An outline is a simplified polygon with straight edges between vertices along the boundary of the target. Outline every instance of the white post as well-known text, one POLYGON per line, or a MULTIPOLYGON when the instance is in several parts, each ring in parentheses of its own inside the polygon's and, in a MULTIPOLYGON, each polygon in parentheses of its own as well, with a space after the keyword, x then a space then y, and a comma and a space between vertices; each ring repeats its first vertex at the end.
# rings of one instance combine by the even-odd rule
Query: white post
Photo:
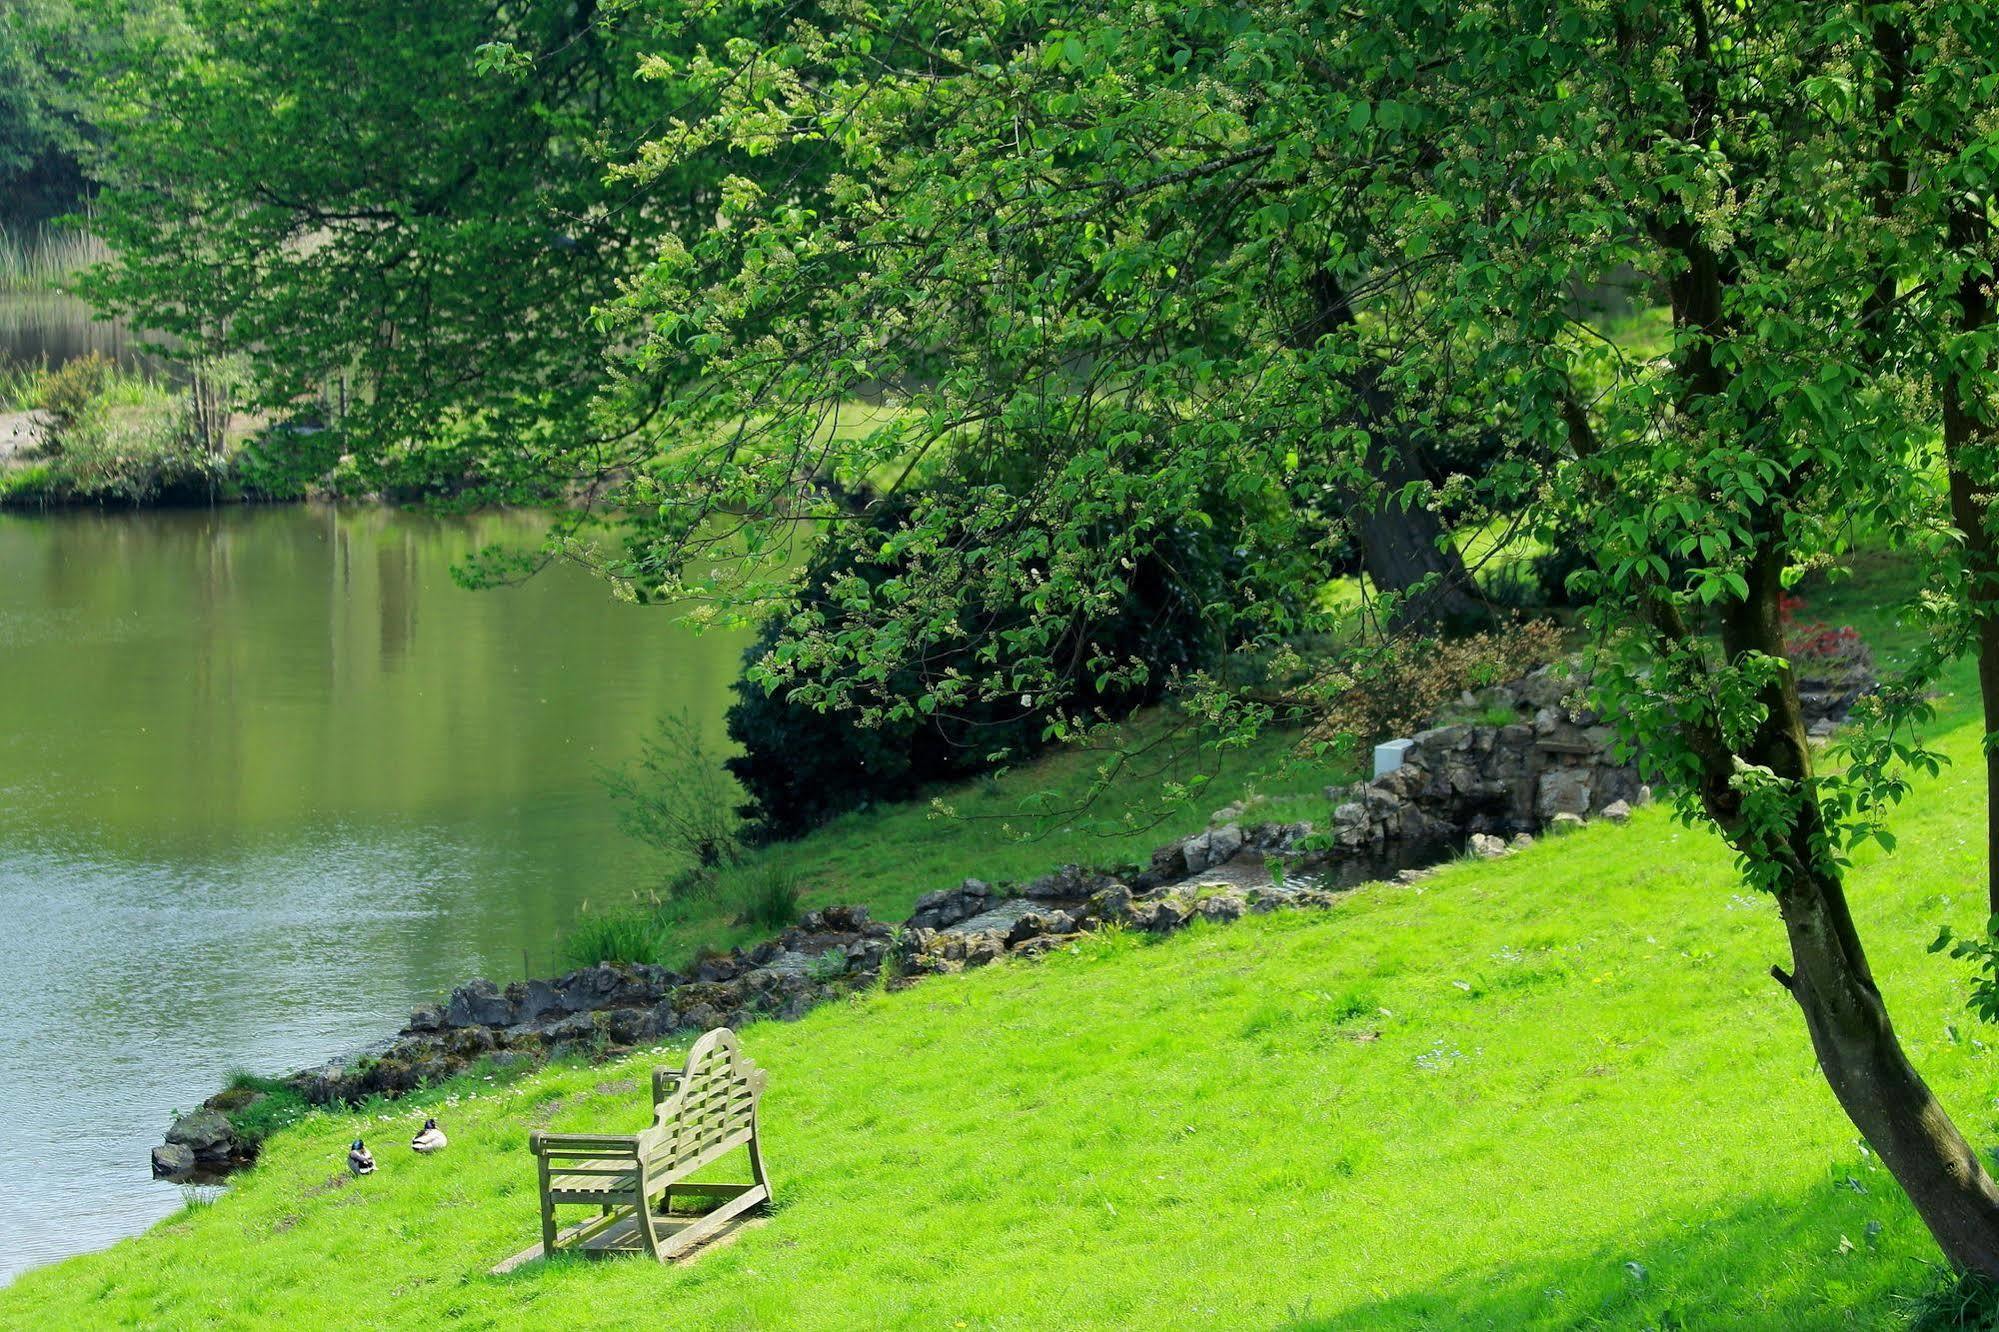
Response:
POLYGON ((1379 778, 1401 766, 1405 760, 1405 753, 1413 743, 1412 739, 1402 738, 1388 741, 1376 746, 1373 755, 1373 777, 1379 778))

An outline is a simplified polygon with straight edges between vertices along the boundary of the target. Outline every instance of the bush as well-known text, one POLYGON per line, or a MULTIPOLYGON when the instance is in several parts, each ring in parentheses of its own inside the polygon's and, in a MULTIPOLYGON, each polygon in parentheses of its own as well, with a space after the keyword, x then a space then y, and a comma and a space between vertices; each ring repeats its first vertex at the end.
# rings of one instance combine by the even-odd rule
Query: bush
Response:
POLYGON ((739 850, 737 805, 742 795, 717 756, 706 747, 691 716, 684 712, 660 718, 654 736, 641 742, 641 756, 634 765, 604 772, 603 779, 619 809, 619 825, 630 835, 697 868, 709 871, 735 859, 739 850))
POLYGON ((667 952, 665 932, 656 910, 639 904, 603 911, 581 913, 562 939, 562 958, 571 967, 586 967, 605 962, 663 964, 667 952))
POLYGON ((346 445, 341 433, 309 419, 274 424, 245 442, 234 460, 235 476, 246 494, 262 499, 286 500, 303 498, 338 466, 346 445))
MULTIPOLYGON (((931 783, 959 780, 1044 749, 1050 709, 1014 696, 998 701, 978 698, 928 715, 885 719, 822 711, 792 701, 788 686, 771 691, 746 675, 734 685, 738 700, 728 711, 728 734, 743 752, 726 763, 749 798, 742 811, 760 839, 794 837, 844 811, 876 802, 911 798, 931 783)), ((1257 578, 1224 521, 1187 522, 1168 534, 1124 575, 1124 594, 1106 613, 1086 623, 1071 623, 1049 657, 1074 663, 1065 705, 1117 718, 1160 698, 1179 675, 1215 664, 1227 646, 1211 621, 1207 608, 1226 598, 1251 598, 1282 606, 1288 595, 1272 581, 1257 578), (1085 666, 1085 645, 1100 647, 1111 660, 1144 662, 1144 678, 1095 675, 1085 666)), ((834 590, 856 578, 876 587, 906 570, 878 553, 915 507, 915 499, 879 500, 816 551, 803 578, 798 614, 836 628, 842 617, 834 590)), ((981 633, 927 648, 920 668, 904 664, 875 687, 882 696, 914 700, 952 672, 977 680, 1004 670, 1009 633, 1028 623, 1028 611, 1017 607, 983 607, 981 633)), ((751 666, 788 643, 791 617, 778 615, 768 622, 744 661, 751 666)))
POLYGON ((70 361, 47 375, 41 384, 40 403, 50 422, 44 444, 49 453, 59 452, 67 445, 69 436, 90 417, 105 394, 110 381, 113 364, 99 353, 93 352, 70 361))
POLYGON ((1475 691, 1510 681, 1556 659, 1562 652, 1561 630, 1551 620, 1527 621, 1454 640, 1427 638, 1391 641, 1337 657, 1306 687, 1305 702, 1319 714, 1311 732, 1313 740, 1330 741, 1350 737, 1369 743, 1425 725, 1447 704, 1468 690, 1475 691))

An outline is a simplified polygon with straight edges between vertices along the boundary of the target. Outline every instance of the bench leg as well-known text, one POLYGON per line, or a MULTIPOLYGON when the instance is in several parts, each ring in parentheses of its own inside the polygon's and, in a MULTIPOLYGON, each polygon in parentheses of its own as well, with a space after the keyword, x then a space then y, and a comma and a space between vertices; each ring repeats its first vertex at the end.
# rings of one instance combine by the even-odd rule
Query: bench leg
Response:
POLYGON ((760 1136, 756 1111, 753 1106, 750 1118, 750 1132, 748 1146, 749 1162, 754 1183, 763 1190, 764 1199, 767 1203, 771 1196, 769 1182, 760 1148, 760 1136))
POLYGON ((650 1191, 643 1162, 638 1167, 634 1201, 635 1221, 643 1247, 655 1260, 664 1261, 650 1199, 650 1191))
POLYGON ((540 1204, 543 1256, 548 1257, 554 1253, 557 1232, 554 1207, 550 1197, 550 1184, 548 1163, 544 1156, 539 1163, 540 1204))

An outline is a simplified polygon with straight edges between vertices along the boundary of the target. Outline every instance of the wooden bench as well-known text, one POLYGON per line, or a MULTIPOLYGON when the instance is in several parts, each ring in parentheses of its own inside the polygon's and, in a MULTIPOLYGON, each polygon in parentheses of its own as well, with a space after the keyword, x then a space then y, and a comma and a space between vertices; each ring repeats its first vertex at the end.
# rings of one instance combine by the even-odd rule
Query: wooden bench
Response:
POLYGON ((718 1232, 731 1219, 771 1198, 758 1137, 757 1106, 768 1076, 741 1052, 733 1031, 721 1027, 704 1034, 690 1050, 684 1070, 655 1069, 653 1080, 653 1125, 636 1135, 532 1133, 529 1146, 538 1159, 543 1256, 568 1248, 594 1254, 643 1251, 664 1262, 718 1232), (700 1183, 689 1177, 736 1148, 746 1148, 752 1181, 745 1184, 700 1183), (718 1199, 720 1204, 680 1225, 669 1215, 676 1200, 690 1195, 718 1199), (557 1233, 555 1207, 570 1204, 594 1206, 600 1214, 557 1233))

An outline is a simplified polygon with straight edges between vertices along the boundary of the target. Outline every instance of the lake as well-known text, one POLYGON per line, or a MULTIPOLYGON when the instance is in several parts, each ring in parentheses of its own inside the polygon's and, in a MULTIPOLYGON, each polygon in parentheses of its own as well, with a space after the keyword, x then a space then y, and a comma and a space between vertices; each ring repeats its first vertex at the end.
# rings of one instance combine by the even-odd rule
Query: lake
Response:
POLYGON ((659 879, 658 858, 620 834, 596 773, 636 755, 639 738, 662 712, 687 709, 717 733, 745 638, 685 631, 668 612, 615 602, 605 585, 564 566, 516 588, 471 593, 451 582, 450 563, 487 542, 533 537, 532 515, 437 518, 379 508, 286 507, 0 517, 0 1042, 0 1276, 133 1233, 183 1204, 179 1188, 150 1180, 147 1157, 176 1111, 191 1109, 238 1069, 274 1075, 350 1053, 395 1031, 412 1005, 476 974, 504 981, 559 968, 549 942, 584 904, 624 900, 659 879))

